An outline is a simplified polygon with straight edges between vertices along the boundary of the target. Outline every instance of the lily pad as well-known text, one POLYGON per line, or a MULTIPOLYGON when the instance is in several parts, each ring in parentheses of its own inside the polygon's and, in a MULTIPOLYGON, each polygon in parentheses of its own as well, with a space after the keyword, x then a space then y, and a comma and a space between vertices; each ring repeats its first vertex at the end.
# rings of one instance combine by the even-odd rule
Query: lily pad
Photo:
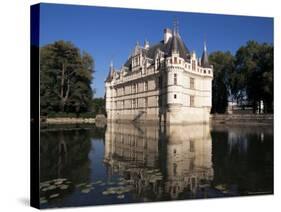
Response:
POLYGON ((110 185, 114 185, 116 183, 112 182, 109 182, 106 184, 110 185))
POLYGON ((81 187, 87 184, 85 183, 79 183, 81 184, 77 184, 76 187, 81 187))
POLYGON ((117 184, 119 185, 125 185, 126 183, 122 181, 117 184))
POLYGON ((103 191, 102 193, 103 195, 107 195, 111 194, 111 192, 107 190, 108 191, 103 191))
POLYGON ((226 190, 226 186, 224 185, 220 185, 222 184, 215 186, 216 189, 221 191, 226 190))
POLYGON ((61 184, 60 189, 64 190, 68 189, 69 186, 67 185, 62 185, 61 184))
POLYGON ((117 198, 120 199, 124 199, 125 196, 123 195, 117 195, 117 198))
POLYGON ((57 181, 53 184, 58 185, 59 185, 63 183, 63 181, 57 181))
POLYGON ((55 185, 51 185, 47 187, 49 191, 50 190, 53 190, 57 188, 55 185))
POLYGON ((55 193, 55 194, 50 195, 50 198, 55 198, 59 196, 59 193, 55 193))
POLYGON ((80 191, 83 193, 88 193, 92 190, 90 189, 84 189, 80 191))

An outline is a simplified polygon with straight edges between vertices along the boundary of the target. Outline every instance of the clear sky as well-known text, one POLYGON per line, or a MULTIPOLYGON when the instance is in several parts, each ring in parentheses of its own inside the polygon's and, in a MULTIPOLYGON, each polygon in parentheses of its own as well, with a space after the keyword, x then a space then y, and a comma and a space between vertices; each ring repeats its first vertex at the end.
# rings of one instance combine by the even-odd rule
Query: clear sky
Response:
POLYGON ((206 39, 209 53, 215 51, 230 51, 234 54, 239 47, 243 45, 249 40, 255 40, 259 42, 264 42, 273 43, 273 18, 241 16, 216 15, 210 14, 145 10, 111 8, 87 6, 48 4, 41 4, 40 11, 40 46, 59 40, 71 41, 79 48, 91 54, 95 61, 95 74, 92 86, 96 91, 95 97, 104 97, 104 81, 108 73, 110 60, 113 60, 115 68, 119 69, 126 60, 138 40, 143 46, 144 40, 148 40, 151 44, 156 43, 163 39, 163 29, 168 27, 172 29, 173 20, 177 19, 179 23, 179 32, 189 50, 195 50, 197 56, 201 56, 203 48, 203 43, 206 39))

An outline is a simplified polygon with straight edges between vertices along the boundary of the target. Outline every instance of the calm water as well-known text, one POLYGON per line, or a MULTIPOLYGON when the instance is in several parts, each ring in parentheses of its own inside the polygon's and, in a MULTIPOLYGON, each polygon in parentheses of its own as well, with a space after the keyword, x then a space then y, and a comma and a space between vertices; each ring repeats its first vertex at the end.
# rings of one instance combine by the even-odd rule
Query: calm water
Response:
POLYGON ((204 198, 223 197, 260 194, 273 194, 273 133, 272 126, 265 127, 213 126, 204 125, 172 126, 166 128, 152 125, 139 125, 109 124, 105 127, 85 126, 68 126, 44 127, 41 131, 40 155, 41 159, 40 168, 40 201, 43 208, 55 207, 125 203, 159 201, 204 198))

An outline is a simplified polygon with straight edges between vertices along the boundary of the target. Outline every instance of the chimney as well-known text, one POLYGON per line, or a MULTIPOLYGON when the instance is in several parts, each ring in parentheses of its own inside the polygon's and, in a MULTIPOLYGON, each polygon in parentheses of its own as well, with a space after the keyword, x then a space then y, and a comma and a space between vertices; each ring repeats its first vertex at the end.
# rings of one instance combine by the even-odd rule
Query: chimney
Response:
POLYGON ((171 29, 167 28, 165 29, 164 30, 164 43, 165 45, 172 36, 172 32, 171 29))

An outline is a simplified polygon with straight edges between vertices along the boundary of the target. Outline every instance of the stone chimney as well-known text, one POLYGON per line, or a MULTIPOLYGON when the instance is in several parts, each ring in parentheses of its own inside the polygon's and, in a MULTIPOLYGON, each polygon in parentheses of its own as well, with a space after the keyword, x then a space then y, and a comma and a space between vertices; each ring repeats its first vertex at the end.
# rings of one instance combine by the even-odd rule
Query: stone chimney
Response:
POLYGON ((171 37, 172 37, 172 33, 171 29, 167 28, 165 29, 164 30, 164 43, 166 44, 171 37))

